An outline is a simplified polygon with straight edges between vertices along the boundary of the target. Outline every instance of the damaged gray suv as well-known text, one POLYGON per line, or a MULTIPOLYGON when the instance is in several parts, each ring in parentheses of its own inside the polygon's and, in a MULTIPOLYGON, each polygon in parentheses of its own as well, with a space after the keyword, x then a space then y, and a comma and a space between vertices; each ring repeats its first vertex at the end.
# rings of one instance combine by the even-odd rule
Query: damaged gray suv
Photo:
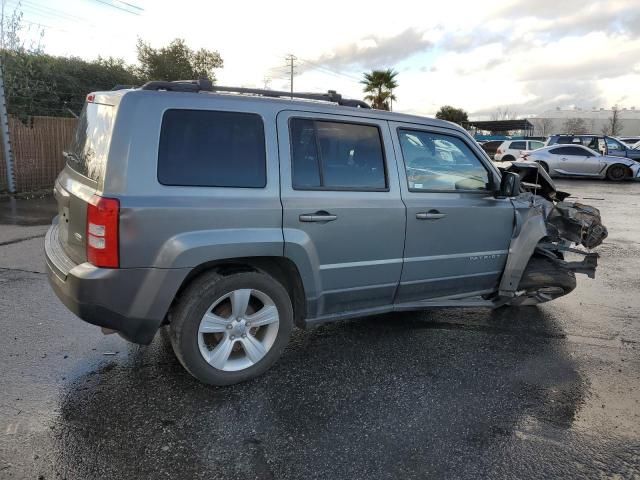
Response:
POLYGON ((292 328, 380 313, 446 307, 497 307, 539 304, 569 293, 576 287, 575 271, 594 276, 597 254, 585 251, 599 245, 607 234, 596 208, 564 201, 567 194, 557 191, 546 173, 533 164, 516 164, 500 172, 468 133, 456 125, 443 121, 370 109, 362 101, 344 99, 338 94, 294 94, 279 92, 214 86, 204 80, 189 82, 151 82, 139 88, 92 93, 87 98, 65 166, 54 185, 59 212, 46 236, 45 247, 50 283, 60 300, 79 317, 136 343, 149 344, 161 326, 166 325, 177 358, 192 375, 209 384, 228 385, 257 376, 274 364, 287 344, 292 328), (582 261, 565 261, 566 252, 580 253, 582 261))

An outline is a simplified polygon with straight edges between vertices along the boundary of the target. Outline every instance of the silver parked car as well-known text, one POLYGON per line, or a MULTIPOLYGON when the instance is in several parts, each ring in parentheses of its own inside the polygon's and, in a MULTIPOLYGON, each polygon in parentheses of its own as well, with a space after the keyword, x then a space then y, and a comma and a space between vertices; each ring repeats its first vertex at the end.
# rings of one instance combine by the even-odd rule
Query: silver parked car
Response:
POLYGON ((552 177, 566 176, 571 177, 591 177, 619 181, 629 179, 637 179, 640 175, 640 163, 627 158, 603 155, 591 149, 581 145, 569 145, 558 144, 541 148, 522 156, 524 160, 538 163, 552 177))
POLYGON ((136 343, 149 344, 161 326, 166 325, 176 357, 190 373, 207 384, 228 385, 257 376, 275 363, 287 343, 293 328, 381 313, 444 307, 497 307, 542 303, 567 294, 576 287, 575 271, 594 276, 597 254, 582 250, 584 261, 564 261, 563 253, 573 244, 593 249, 608 235, 595 208, 563 201, 568 194, 556 190, 551 179, 535 164, 512 165, 509 170, 498 170, 464 128, 444 121, 371 109, 361 101, 344 99, 335 92, 315 94, 280 92, 215 86, 207 82, 151 82, 138 89, 90 93, 79 120, 77 132, 54 188, 59 212, 44 241, 49 280, 57 296, 79 317, 136 343), (536 194, 525 190, 534 180, 541 187, 536 194))

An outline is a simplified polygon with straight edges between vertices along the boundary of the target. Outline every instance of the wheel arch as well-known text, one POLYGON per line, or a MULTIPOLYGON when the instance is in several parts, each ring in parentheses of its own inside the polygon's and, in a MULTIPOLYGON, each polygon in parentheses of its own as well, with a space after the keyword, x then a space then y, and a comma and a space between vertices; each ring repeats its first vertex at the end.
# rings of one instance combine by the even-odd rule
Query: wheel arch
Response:
MULTIPOLYGON (((548 235, 543 211, 532 208, 526 202, 520 205, 514 205, 516 208, 514 212, 515 218, 514 234, 509 247, 509 252, 502 277, 499 286, 499 295, 505 297, 513 297, 518 288, 519 284, 527 265, 532 257, 536 247, 540 241, 548 235)), ((514 201, 515 204, 519 201, 514 201)))
POLYGON ((257 256, 255 257, 241 257, 222 259, 205 262, 192 269, 182 282, 173 300, 169 312, 179 298, 182 292, 196 279, 204 274, 214 271, 223 276, 244 272, 261 272, 271 276, 281 284, 288 292, 292 302, 295 324, 300 327, 304 327, 304 321, 307 315, 307 309, 305 289, 299 270, 293 261, 285 257, 269 256, 257 256))
POLYGON ((616 167, 621 167, 625 170, 626 176, 625 174, 625 178, 632 178, 633 176, 633 172, 630 166, 620 163, 614 163, 612 164, 607 166, 603 173, 608 180, 608 175, 611 168, 616 167))

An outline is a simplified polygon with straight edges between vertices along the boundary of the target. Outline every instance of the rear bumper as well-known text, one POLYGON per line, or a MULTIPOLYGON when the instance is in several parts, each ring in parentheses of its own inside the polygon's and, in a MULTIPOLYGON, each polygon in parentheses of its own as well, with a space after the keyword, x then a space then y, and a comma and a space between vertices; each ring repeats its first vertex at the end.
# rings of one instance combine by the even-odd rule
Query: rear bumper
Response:
POLYGON ((75 264, 68 258, 57 240, 57 224, 54 223, 47 234, 45 241, 45 256, 49 281, 55 293, 69 310, 86 322, 120 332, 125 339, 137 343, 146 344, 150 343, 166 315, 176 293, 190 269, 163 269, 147 268, 115 269, 98 268, 89 263, 75 264))

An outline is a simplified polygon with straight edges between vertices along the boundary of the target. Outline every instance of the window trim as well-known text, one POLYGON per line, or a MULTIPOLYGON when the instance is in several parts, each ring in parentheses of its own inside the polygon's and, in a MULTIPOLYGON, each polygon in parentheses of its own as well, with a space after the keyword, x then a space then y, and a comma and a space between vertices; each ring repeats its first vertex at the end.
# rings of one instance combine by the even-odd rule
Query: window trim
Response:
POLYGON ((433 189, 418 189, 410 187, 409 181, 406 168, 405 158, 400 138, 400 130, 406 130, 434 134, 455 138, 461 141, 467 146, 474 157, 479 161, 480 165, 484 168, 487 173, 488 183, 492 183, 493 179, 493 174, 482 159, 478 157, 478 156, 469 142, 461 136, 439 132, 421 128, 397 126, 396 131, 403 167, 403 171, 406 182, 407 190, 412 193, 468 193, 485 195, 489 193, 493 193, 491 189, 433 189))
POLYGON ((291 176, 291 188, 295 191, 317 191, 356 192, 390 192, 390 184, 388 174, 386 149, 380 125, 373 123, 346 120, 342 119, 334 119, 312 116, 290 116, 287 120, 291 176), (381 148, 383 164, 385 187, 346 187, 334 186, 328 187, 324 186, 312 187, 302 187, 294 185, 294 157, 292 137, 292 121, 297 119, 302 120, 309 120, 314 122, 314 133, 318 158, 319 180, 324 184, 324 177, 322 156, 315 126, 315 122, 336 123, 373 127, 377 130, 381 148))
POLYGON ((253 190, 262 189, 266 189, 268 185, 268 156, 266 134, 264 118, 259 114, 254 112, 230 110, 197 109, 195 108, 168 108, 163 111, 161 119, 158 137, 158 151, 156 161, 156 179, 160 185, 169 187, 198 188, 213 188, 236 189, 249 189, 253 190), (160 178, 160 143, 166 114, 172 111, 207 112, 215 113, 234 114, 249 115, 260 119, 262 135, 262 144, 264 152, 264 184, 261 186, 234 186, 222 185, 188 184, 166 183, 162 182, 160 178))

